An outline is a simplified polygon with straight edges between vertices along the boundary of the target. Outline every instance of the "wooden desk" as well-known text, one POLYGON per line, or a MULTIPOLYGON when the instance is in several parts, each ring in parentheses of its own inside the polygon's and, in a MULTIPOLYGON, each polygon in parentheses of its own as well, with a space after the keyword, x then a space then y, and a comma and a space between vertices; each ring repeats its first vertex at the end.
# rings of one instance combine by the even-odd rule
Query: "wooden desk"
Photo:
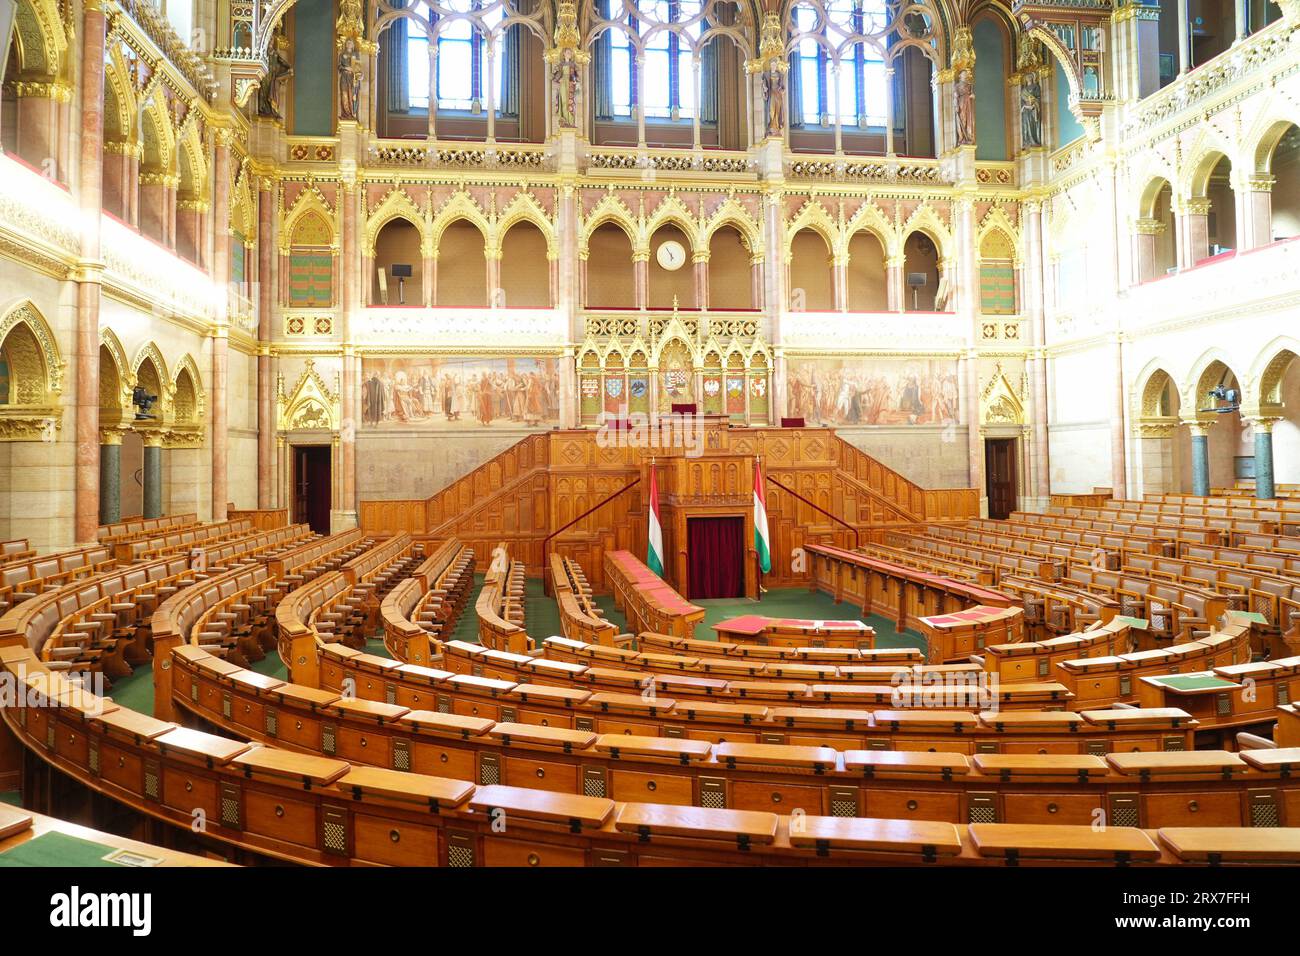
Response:
POLYGON ((1111 860, 1120 863, 1136 860, 1156 860, 1162 855, 1159 848, 1140 828, 1110 827, 1102 830, 1073 826, 1022 824, 972 824, 969 828, 970 836, 980 855, 986 857, 1001 856, 1013 861, 1020 857, 1052 858, 1070 860, 1111 860))
POLYGON ((757 615, 744 615, 712 625, 720 642, 749 643, 790 647, 811 647, 871 649, 874 645, 875 633, 873 628, 863 622, 855 620, 821 620, 774 618, 757 615))
POLYGON ((944 614, 916 618, 915 626, 927 640, 927 661, 932 664, 966 660, 973 654, 980 654, 990 645, 1018 643, 1022 636, 1023 612, 1020 608, 978 605, 965 609, 944 614))
POLYGON ((211 859, 113 835, 26 810, 0 805, 0 854, 23 845, 36 838, 52 832, 102 845, 140 857, 151 862, 146 864, 167 867, 217 867, 230 865, 223 861, 211 859))

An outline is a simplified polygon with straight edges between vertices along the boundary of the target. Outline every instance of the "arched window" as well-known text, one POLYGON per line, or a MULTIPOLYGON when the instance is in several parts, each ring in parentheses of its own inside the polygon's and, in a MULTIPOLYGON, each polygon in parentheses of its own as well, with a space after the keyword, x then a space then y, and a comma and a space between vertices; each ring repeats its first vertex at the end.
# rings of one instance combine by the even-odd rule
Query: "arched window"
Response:
MULTIPOLYGON (((653 23, 634 18, 629 23, 644 38, 644 87, 638 87, 636 73, 636 55, 631 35, 620 31, 611 31, 610 38, 610 101, 613 115, 631 117, 638 98, 644 100, 646 116, 662 119, 689 119, 693 118, 697 98, 692 71, 691 41, 699 40, 703 21, 698 15, 699 3, 695 0, 650 0, 641 4, 643 13, 659 23, 681 25, 679 30, 656 29, 653 23)), ((606 10, 611 0, 602 0, 606 10)))
POLYGON ((493 0, 453 0, 434 9, 426 2, 416 2, 411 9, 428 29, 409 28, 405 31, 407 95, 408 108, 428 109, 431 97, 435 95, 439 111, 466 111, 477 115, 486 107, 489 82, 494 84, 499 115, 503 113, 501 94, 505 87, 507 57, 502 55, 500 36, 495 30, 505 16, 504 6, 493 0), (436 78, 431 76, 429 56, 431 42, 437 44, 436 78), (454 16, 452 12, 462 7, 474 15, 474 20, 454 16), (488 43, 497 44, 493 56, 488 57, 488 43), (495 74, 490 79, 487 72, 490 60, 495 74), (488 35, 476 22, 494 32, 488 35))
POLYGON ((732 149, 745 149, 744 120, 747 109, 742 62, 754 53, 747 45, 754 35, 744 5, 734 0, 596 0, 588 42, 592 57, 592 93, 588 107, 593 126, 593 141, 600 144, 631 144, 643 140, 649 146, 716 146, 732 149))
POLYGON ((820 9, 803 2, 792 8, 792 27, 796 40, 791 57, 790 88, 792 124, 804 127, 835 126, 867 128, 885 125, 890 92, 885 71, 885 51, 878 39, 889 21, 884 0, 826 0, 820 9))

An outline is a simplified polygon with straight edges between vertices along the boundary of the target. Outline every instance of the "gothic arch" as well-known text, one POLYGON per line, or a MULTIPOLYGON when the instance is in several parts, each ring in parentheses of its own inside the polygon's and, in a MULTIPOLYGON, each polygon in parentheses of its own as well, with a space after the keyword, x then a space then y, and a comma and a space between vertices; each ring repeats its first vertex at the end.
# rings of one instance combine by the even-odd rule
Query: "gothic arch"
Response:
POLYGON ((1198 416, 1200 407, 1209 389, 1215 385, 1224 377, 1224 369, 1230 377, 1235 378, 1244 396, 1247 383, 1237 372, 1231 359, 1222 349, 1215 347, 1203 353, 1193 365, 1180 390, 1180 399, 1184 407, 1183 417, 1198 416))
POLYGON ((436 255, 440 245, 443 234, 450 225, 459 220, 467 221, 477 228, 483 238, 485 250, 489 248, 495 239, 491 223, 481 208, 466 191, 458 191, 449 198, 433 216, 428 233, 422 232, 422 236, 427 244, 426 253, 431 252, 436 255))
POLYGON ((788 262, 792 253, 792 246, 795 236, 805 228, 811 229, 820 235, 827 244, 829 256, 838 257, 843 249, 839 226, 822 203, 817 200, 810 200, 803 205, 792 219, 787 222, 785 233, 785 257, 788 262))
POLYGON ((874 202, 866 201, 844 226, 844 243, 846 254, 853 237, 860 232, 867 232, 877 239, 887 259, 898 256, 901 250, 901 242, 896 230, 874 202))
POLYGON ((408 220, 414 225, 420 235, 422 248, 432 246, 428 225, 424 215, 412 199, 403 189, 393 188, 384 198, 368 218, 365 230, 363 246, 363 256, 374 257, 377 237, 381 229, 394 219, 400 218, 408 220))
POLYGON ((60 355, 55 337, 43 316, 30 300, 19 300, 4 311, 0 320, 0 348, 6 352, 10 360, 11 395, 6 397, 6 404, 33 407, 57 406, 63 383, 64 362, 60 355))
POLYGON ((150 382, 146 367, 151 367, 156 378, 157 411, 159 419, 171 410, 171 382, 166 363, 158 346, 152 342, 148 342, 138 350, 131 364, 132 376, 136 384, 147 389, 155 383, 150 382))
POLYGON ((105 409, 111 408, 127 412, 131 409, 132 390, 135 384, 135 377, 130 363, 118 337, 111 329, 104 327, 100 333, 100 356, 107 354, 111 365, 112 379, 106 375, 101 361, 100 376, 101 387, 100 408, 105 409), (116 383, 116 394, 110 391, 114 379, 116 383))
POLYGON ((744 208, 732 198, 729 198, 716 209, 703 226, 701 238, 702 246, 708 248, 715 232, 719 229, 729 225, 737 230, 748 247, 751 255, 762 255, 762 240, 760 227, 748 214, 744 208))
POLYGON ((530 193, 517 193, 497 219, 494 230, 497 245, 500 247, 510 229, 522 222, 530 222, 538 228, 547 241, 548 259, 558 258, 559 252, 554 225, 534 196, 530 193))
POLYGON ((198 365, 189 353, 185 353, 177 362, 172 376, 170 390, 173 397, 172 410, 176 424, 198 425, 203 423, 205 414, 206 398, 198 365), (184 388, 187 380, 192 393, 187 395, 184 388))
POLYGON ((1287 372, 1300 353, 1300 340, 1290 336, 1279 336, 1265 347, 1252 365, 1249 375, 1253 388, 1242 397, 1247 405, 1263 408, 1278 408, 1282 407, 1281 384, 1287 372))
POLYGON ((287 255, 294 244, 294 235, 301 221, 308 216, 317 215, 328 227, 330 234, 330 248, 337 252, 339 245, 339 235, 334 210, 331 209, 318 189, 308 188, 300 194, 285 217, 279 233, 279 245, 281 253, 287 255))

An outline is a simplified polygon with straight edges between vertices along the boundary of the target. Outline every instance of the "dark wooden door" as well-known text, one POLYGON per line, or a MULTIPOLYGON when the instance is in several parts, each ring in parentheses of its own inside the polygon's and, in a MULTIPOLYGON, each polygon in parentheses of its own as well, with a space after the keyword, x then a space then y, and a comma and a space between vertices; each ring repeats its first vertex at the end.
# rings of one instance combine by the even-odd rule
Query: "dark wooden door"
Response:
POLYGON ((1016 440, 1012 438, 987 439, 985 443, 985 470, 989 517, 995 519, 1006 519, 1017 507, 1017 483, 1016 440))
POLYGON ((294 457, 293 481, 294 523, 307 523, 313 532, 328 535, 331 529, 331 456, 329 446, 293 446, 294 457))

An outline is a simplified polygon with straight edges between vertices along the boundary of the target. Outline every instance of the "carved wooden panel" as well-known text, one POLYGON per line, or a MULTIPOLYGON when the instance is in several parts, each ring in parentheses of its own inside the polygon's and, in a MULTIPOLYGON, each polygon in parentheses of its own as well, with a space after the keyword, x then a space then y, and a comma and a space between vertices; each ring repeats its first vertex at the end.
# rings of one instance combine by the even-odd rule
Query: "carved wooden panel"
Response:
POLYGON ((807 586, 811 581, 809 565, 801 549, 812 543, 849 548, 883 538, 884 530, 932 521, 961 519, 977 515, 978 493, 974 488, 925 491, 837 437, 831 429, 730 428, 710 420, 673 445, 647 447, 625 436, 588 430, 554 431, 530 436, 427 499, 361 502, 360 517, 363 529, 384 535, 402 532, 457 539, 475 550, 484 569, 496 546, 505 543, 512 559, 525 562, 529 575, 540 576, 549 550, 578 559, 594 588, 604 591, 603 556, 606 550, 625 549, 642 556, 646 549, 647 516, 644 493, 651 459, 658 468, 668 579, 679 588, 684 584, 686 521, 692 515, 743 514, 746 518, 747 590, 753 594, 756 577, 752 564, 752 498, 754 457, 761 456, 768 481, 767 495, 773 571, 762 582, 768 587, 807 586))

